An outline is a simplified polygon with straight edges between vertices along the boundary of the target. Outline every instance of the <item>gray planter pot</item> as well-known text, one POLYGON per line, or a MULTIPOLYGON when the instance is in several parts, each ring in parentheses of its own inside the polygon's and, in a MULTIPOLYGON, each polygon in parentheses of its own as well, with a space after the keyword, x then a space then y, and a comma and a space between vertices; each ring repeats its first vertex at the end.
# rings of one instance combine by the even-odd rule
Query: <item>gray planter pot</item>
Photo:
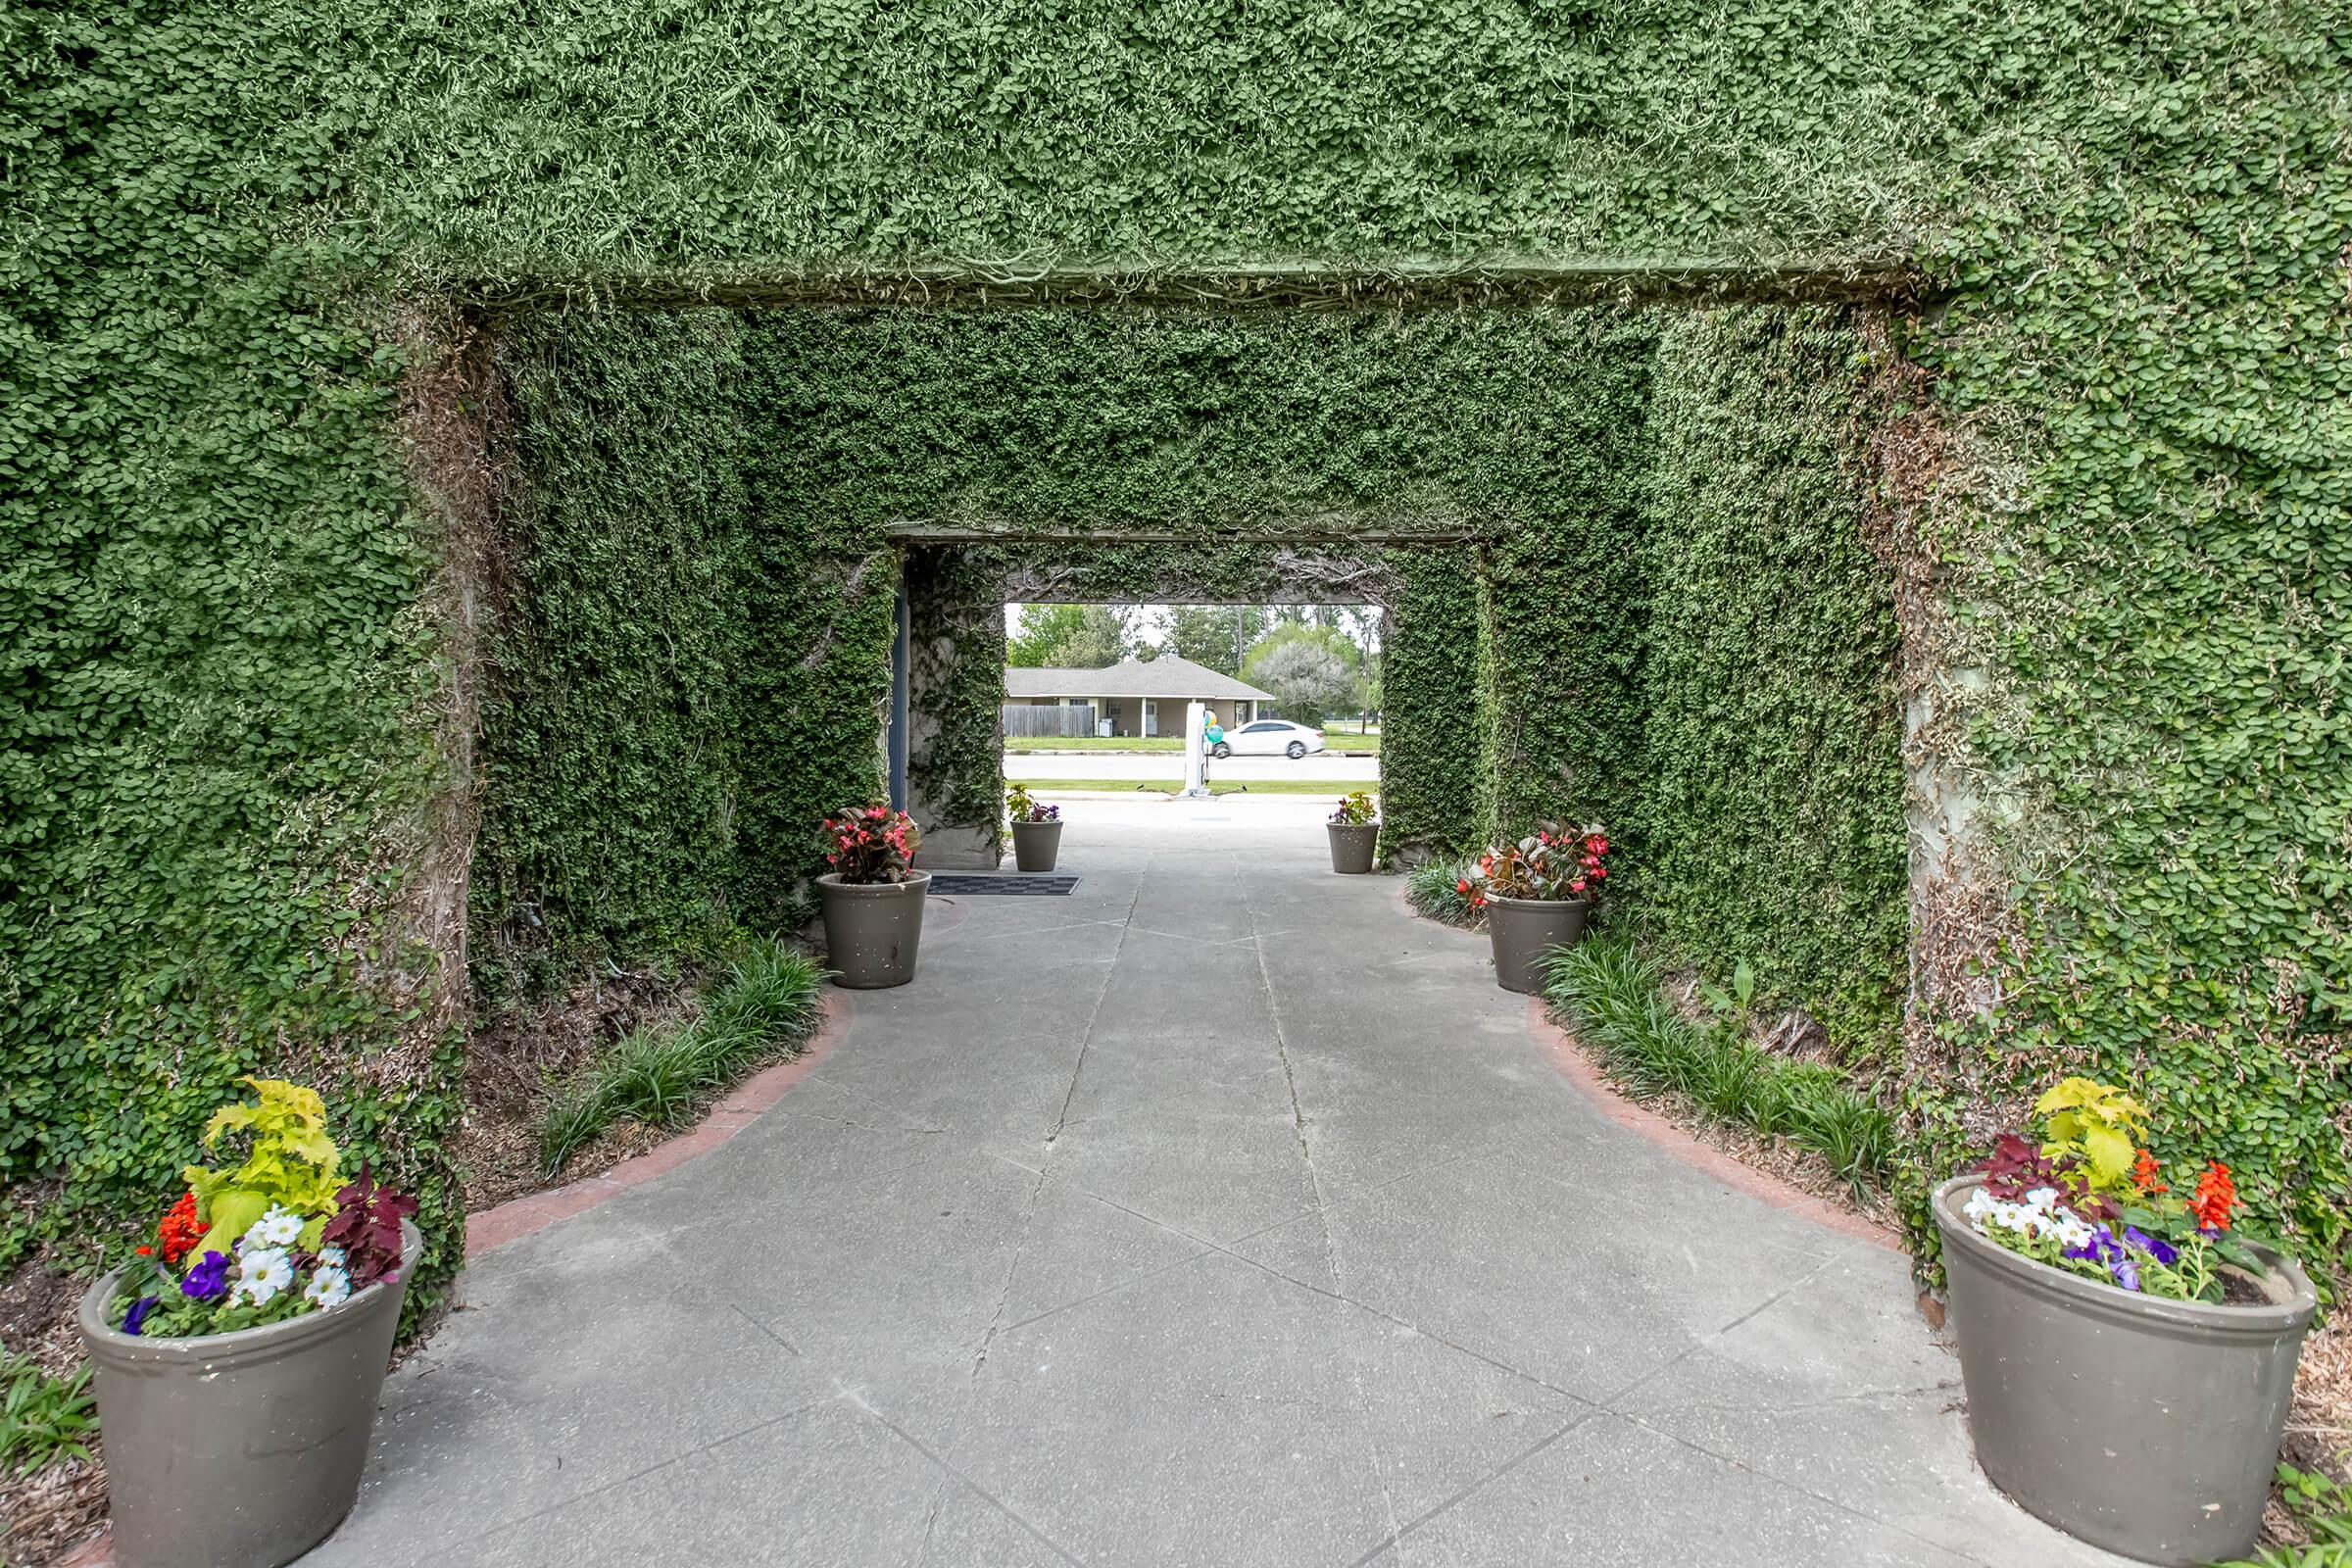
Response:
POLYGON ((1011 824, 1016 869, 1026 872, 1051 872, 1055 866, 1062 824, 1058 819, 1041 822, 1015 822, 1011 824))
POLYGON ((914 871, 903 882, 892 884, 849 884, 830 873, 817 879, 833 984, 848 989, 879 989, 903 985, 914 978, 929 872, 914 871))
POLYGON ((2142 1561, 2184 1567, 2248 1555, 2259 1532, 2305 1331, 2317 1305, 2312 1282, 2290 1258, 2256 1248, 2273 1272, 2259 1283, 2272 1298, 2266 1304, 2225 1305, 2153 1299, 2027 1259, 1975 1233, 1961 1209, 1983 1177, 1970 1175, 1942 1183, 1934 1197, 1975 1449, 1986 1477, 2029 1511, 2069 1534, 2142 1561))
POLYGON ((1380 824, 1376 822, 1358 825, 1327 823, 1333 871, 1346 874, 1369 873, 1374 865, 1380 824))
POLYGON ((1552 901, 1489 898, 1484 904, 1498 986, 1507 991, 1528 995, 1541 994, 1545 977, 1543 960, 1552 948, 1573 946, 1583 934, 1591 904, 1588 900, 1552 901))
POLYGON ((102 1278, 80 1300, 77 1327, 96 1372, 96 1394, 109 1481, 114 1561, 120 1568, 275 1568, 300 1556, 336 1530, 356 1498, 406 1288, 421 1255, 423 1241, 414 1224, 403 1221, 404 1254, 397 1278, 356 1294, 334 1308, 253 1329, 199 1338, 160 1339, 125 1335, 104 1323, 121 1275, 102 1278))

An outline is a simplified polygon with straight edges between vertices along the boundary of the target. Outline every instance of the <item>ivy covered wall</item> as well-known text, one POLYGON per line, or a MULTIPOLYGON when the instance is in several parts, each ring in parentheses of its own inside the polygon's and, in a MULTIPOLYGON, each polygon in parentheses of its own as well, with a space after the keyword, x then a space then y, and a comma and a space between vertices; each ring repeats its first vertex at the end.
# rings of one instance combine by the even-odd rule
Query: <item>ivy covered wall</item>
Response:
MULTIPOLYGON (((0 17, 0 1083, 10 1097, 0 1173, 25 1213, 67 1189, 97 1213, 151 1200, 233 1071, 355 1063, 364 1122, 428 1169, 446 1076, 411 908, 449 758, 438 719, 455 702, 431 495, 402 435, 400 385, 430 382, 439 351, 403 330, 401 303, 456 297, 521 315, 621 294, 642 302, 1033 296, 1361 303, 1451 267, 1446 300, 1689 296, 1729 266, 1736 289, 1803 297, 1847 286, 1842 263, 1908 265, 1939 295, 1904 346, 1935 372, 1912 416, 1933 462, 1915 503, 1952 603, 1956 679, 1928 693, 1926 741, 1981 786, 1966 837, 1970 986, 1911 1045, 1905 1070, 1929 1163, 1953 1159, 2036 1082, 2075 1068, 2132 1078, 2168 1117, 2167 1155, 2218 1153, 2325 1250, 2343 1238, 2352 957, 2352 744, 2339 653, 2352 639, 2349 244, 2352 37, 2328 0, 1864 4, 1827 10, 1678 3, 1565 19, 1516 8, 1379 8, 1335 30, 1326 6, 1273 4, 1225 28, 1192 6, 1087 6, 1024 26, 993 8, 677 9, 590 1, 556 15, 497 6, 61 0, 0 17)), ((854 535, 788 450, 795 504, 854 535)), ((1388 435, 1335 419, 1319 438, 1360 455, 1388 435)))
POLYGON ((1383 749, 1380 766, 1381 857, 1392 862, 1467 853, 1486 833, 1479 701, 1479 582, 1476 553, 1458 548, 1400 547, 1388 552, 1394 580, 1383 648, 1383 749))
POLYGON ((1461 843, 1495 806, 1479 775, 1507 775, 1513 811, 1531 810, 1568 755, 1606 757, 1614 789, 1631 759, 1603 730, 1638 719, 1582 694, 1626 688, 1640 633, 1617 605, 1630 590, 1650 327, 1645 318, 1592 312, 1437 317, 1111 314, 781 313, 754 325, 796 369, 802 399, 795 436, 811 493, 846 514, 1018 541, 1056 531, 1062 542, 918 548, 908 573, 915 627, 916 722, 909 773, 926 832, 952 836, 958 864, 996 819, 1002 622, 984 623, 1011 571, 1102 595, 1215 582, 1218 597, 1277 597, 1310 578, 1356 584, 1349 596, 1386 595, 1386 583, 1301 539, 1434 536, 1447 544, 1381 549, 1431 563, 1391 621, 1404 662, 1384 671, 1384 776, 1403 781, 1392 845, 1461 843), (1488 536, 1525 617, 1507 618, 1511 675, 1482 696, 1472 679, 1480 599, 1461 569, 1488 536), (1529 726, 1505 754, 1480 755, 1503 711, 1529 726))
POLYGON ((477 768, 481 825, 471 881, 470 965, 480 1008, 513 995, 558 988, 587 964, 691 954, 722 939, 738 920, 739 814, 745 793, 736 682, 750 650, 750 591, 757 579, 739 404, 742 328, 727 313, 641 318, 547 318, 519 323, 500 348, 514 410, 514 482, 500 530, 501 571, 477 768))
POLYGON ((1638 920, 1671 956, 1723 980, 1741 958, 1749 962, 1764 1000, 1801 1007, 1824 1025, 1838 1054, 1889 1073, 1898 1054, 1906 974, 1908 874, 1892 571, 1873 547, 1862 422, 1865 339, 1842 312, 1743 309, 1679 314, 1662 325, 1652 385, 1639 574, 1647 606, 1644 655, 1636 691, 1642 762, 1630 836, 1638 920))
POLYGON ((1493 411, 1527 440, 1531 463, 1511 479, 1525 487, 1510 529, 1498 533, 1482 556, 1478 655, 1481 813, 1490 833, 1521 833, 1535 823, 1629 822, 1642 776, 1641 669, 1648 590, 1641 561, 1646 416, 1655 328, 1649 319, 1592 312, 1578 318, 1554 351, 1581 368, 1574 379, 1521 379, 1508 407, 1493 411))
POLYGON ((564 984, 592 962, 665 963, 697 957, 740 928, 793 922, 800 883, 814 865, 817 816, 878 792, 877 736, 886 682, 894 557, 852 527, 826 526, 782 435, 804 416, 798 372, 735 313, 713 310, 675 314, 532 317, 514 323, 499 350, 514 402, 514 434, 477 792, 482 824, 471 885, 471 967, 481 1007, 516 992, 564 984))

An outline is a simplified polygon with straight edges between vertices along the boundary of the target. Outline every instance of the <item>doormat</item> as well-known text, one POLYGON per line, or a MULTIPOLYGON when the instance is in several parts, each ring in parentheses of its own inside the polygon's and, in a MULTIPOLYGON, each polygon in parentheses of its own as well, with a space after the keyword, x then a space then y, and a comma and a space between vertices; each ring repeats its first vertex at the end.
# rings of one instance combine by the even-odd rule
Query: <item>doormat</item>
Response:
POLYGON ((991 895, 1041 896, 1067 896, 1080 881, 1076 875, 1013 875, 951 874, 934 872, 928 889, 931 895, 986 896, 991 895))

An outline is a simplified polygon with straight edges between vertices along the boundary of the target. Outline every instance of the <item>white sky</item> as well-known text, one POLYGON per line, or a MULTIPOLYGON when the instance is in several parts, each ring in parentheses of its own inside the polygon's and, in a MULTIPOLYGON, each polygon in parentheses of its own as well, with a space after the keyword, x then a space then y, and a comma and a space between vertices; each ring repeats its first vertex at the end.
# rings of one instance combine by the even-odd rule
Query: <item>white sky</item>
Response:
MULTIPOLYGON (((1161 604, 1151 604, 1138 607, 1125 607, 1141 612, 1129 621, 1131 626, 1147 640, 1155 642, 1163 639, 1172 624, 1171 607, 1161 604)), ((1005 609, 1005 625, 1008 636, 1018 633, 1021 604, 1006 604, 1005 609)))

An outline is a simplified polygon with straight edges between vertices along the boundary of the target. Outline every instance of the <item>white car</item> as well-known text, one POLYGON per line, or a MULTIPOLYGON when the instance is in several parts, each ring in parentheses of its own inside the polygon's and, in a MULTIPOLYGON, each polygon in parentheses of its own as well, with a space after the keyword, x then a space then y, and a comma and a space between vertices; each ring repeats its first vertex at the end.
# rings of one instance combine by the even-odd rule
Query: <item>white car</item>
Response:
POLYGON ((1211 750, 1213 757, 1283 755, 1295 760, 1325 750, 1321 731, 1293 722, 1275 719, 1261 719, 1227 731, 1211 750))

